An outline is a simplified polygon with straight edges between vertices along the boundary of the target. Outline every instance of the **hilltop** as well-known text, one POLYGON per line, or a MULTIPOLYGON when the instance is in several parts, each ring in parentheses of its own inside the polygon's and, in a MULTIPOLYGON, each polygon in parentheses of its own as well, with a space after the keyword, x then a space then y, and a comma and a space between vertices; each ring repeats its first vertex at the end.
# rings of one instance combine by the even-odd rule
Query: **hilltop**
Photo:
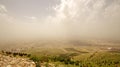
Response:
POLYGON ((31 60, 27 59, 29 58, 18 57, 8 56, 1 54, 0 55, 0 67, 36 67, 35 63, 31 60))

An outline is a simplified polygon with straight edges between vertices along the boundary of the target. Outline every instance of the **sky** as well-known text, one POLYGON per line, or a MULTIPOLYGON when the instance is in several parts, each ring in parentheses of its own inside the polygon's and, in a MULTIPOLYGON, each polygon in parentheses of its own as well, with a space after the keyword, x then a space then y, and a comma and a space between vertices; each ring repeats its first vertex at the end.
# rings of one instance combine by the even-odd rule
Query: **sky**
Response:
POLYGON ((0 37, 1 39, 24 38, 83 38, 81 37, 90 38, 100 38, 120 40, 120 35, 119 37, 120 31, 120 1, 118 0, 0 0, 0 37))

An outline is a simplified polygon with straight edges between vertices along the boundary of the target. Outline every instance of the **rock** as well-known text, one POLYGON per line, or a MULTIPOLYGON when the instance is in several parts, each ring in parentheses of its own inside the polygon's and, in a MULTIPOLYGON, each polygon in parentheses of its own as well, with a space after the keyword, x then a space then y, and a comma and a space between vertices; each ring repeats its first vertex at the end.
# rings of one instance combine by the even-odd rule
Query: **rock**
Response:
POLYGON ((16 58, 18 57, 13 57, 7 56, 0 54, 0 67, 36 67, 35 63, 27 58, 22 58, 20 57, 16 58))
POLYGON ((7 67, 13 67, 11 65, 7 65, 7 67))

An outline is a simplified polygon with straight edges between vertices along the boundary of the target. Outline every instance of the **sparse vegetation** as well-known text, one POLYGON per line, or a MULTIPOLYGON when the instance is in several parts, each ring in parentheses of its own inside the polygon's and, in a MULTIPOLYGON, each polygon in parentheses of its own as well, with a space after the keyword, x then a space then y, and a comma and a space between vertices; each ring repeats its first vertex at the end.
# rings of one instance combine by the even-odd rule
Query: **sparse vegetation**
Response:
MULTIPOLYGON (((51 63, 58 62, 60 63, 56 65, 58 66, 56 67, 59 67, 59 65, 64 65, 64 67, 69 67, 70 64, 71 66, 72 67, 119 67, 120 65, 120 53, 116 53, 104 52, 94 52, 93 54, 89 54, 88 53, 89 57, 85 57, 85 59, 83 60, 80 59, 84 59, 82 57, 78 59, 75 59, 76 56, 70 56, 73 54, 65 54, 57 56, 50 56, 44 57, 46 56, 40 57, 33 56, 31 59, 32 60, 39 62, 41 61, 41 63, 45 62, 49 63, 53 62, 51 63)), ((76 55, 78 56, 77 57, 82 56, 80 55, 76 55)), ((48 67, 47 65, 46 67, 48 67)))
POLYGON ((21 50, 21 52, 13 51, 8 51, 2 50, 1 53, 8 56, 8 55, 14 57, 21 57, 28 58, 33 61, 35 62, 36 66, 37 67, 42 67, 40 66, 49 67, 120 67, 120 50, 119 46, 115 47, 117 46, 92 46, 86 45, 88 46, 80 46, 74 47, 70 47, 66 46, 68 47, 56 48, 49 48, 33 47, 28 49, 22 52, 21 50), (109 48, 111 49, 108 49, 109 48))
POLYGON ((10 55, 16 57, 14 56, 26 57, 30 57, 32 55, 30 54, 17 52, 4 51, 2 49, 1 53, 5 55, 10 55))

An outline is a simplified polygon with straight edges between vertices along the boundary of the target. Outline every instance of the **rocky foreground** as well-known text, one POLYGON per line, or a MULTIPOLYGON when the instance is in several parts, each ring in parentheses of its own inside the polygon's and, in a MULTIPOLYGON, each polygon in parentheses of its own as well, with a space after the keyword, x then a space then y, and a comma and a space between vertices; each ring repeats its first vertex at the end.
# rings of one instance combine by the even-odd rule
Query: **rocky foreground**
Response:
POLYGON ((36 67, 35 63, 27 58, 16 57, 8 56, 7 56, 0 54, 0 67, 36 67))

